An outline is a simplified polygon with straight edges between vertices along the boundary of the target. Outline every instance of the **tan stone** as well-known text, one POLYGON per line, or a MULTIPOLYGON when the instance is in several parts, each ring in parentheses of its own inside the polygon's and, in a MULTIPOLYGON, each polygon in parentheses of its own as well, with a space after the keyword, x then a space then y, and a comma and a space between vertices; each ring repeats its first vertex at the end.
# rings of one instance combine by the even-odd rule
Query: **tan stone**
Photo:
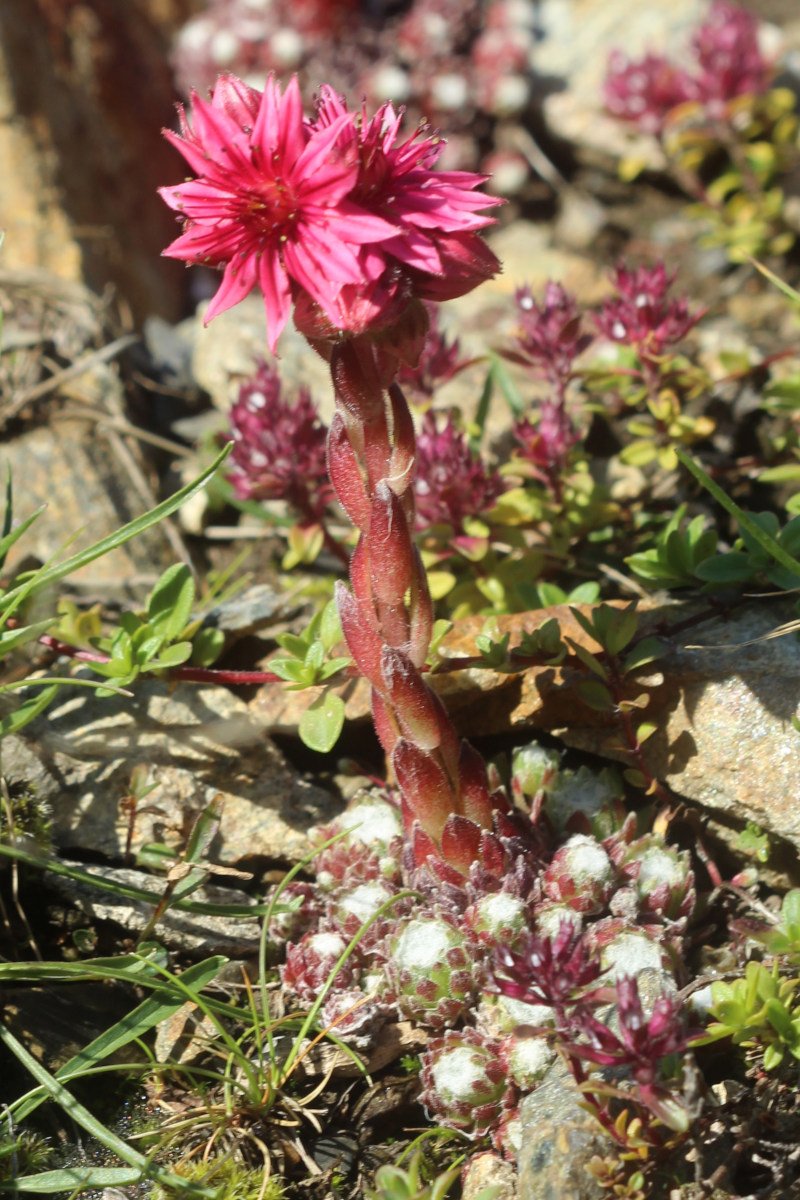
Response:
POLYGON ((113 0, 3 0, 0 11, 0 219, 6 235, 3 253, 4 268, 45 268, 66 279, 82 279, 98 291, 112 282, 139 317, 155 311, 169 317, 178 313, 185 281, 180 265, 160 259, 161 250, 175 236, 176 224, 155 190, 158 185, 177 182, 183 174, 179 158, 159 134, 174 119, 173 86, 159 31, 134 5, 113 0))

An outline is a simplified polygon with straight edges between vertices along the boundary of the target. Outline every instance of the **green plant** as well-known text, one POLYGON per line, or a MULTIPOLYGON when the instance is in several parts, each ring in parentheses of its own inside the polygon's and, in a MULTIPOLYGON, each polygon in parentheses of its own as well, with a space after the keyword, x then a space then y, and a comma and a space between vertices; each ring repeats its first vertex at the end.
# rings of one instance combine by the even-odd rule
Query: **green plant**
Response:
POLYGON ((781 977, 777 961, 770 969, 762 963, 750 961, 746 966, 744 976, 732 982, 717 981, 711 985, 712 1001, 710 1012, 712 1019, 705 1034, 694 1042, 697 1046, 728 1038, 735 1044, 753 1050, 759 1055, 766 1071, 775 1070, 782 1062, 787 1052, 800 1061, 800 1005, 794 1000, 800 979, 781 977))
MULTIPOLYGON (((332 653, 344 640, 335 601, 330 601, 318 611, 301 634, 283 633, 276 639, 284 653, 271 659, 269 665, 274 674, 288 683, 288 690, 301 690, 326 683, 352 663, 349 655, 337 656, 332 653)), ((299 731, 302 740, 309 748, 322 752, 328 752, 337 741, 343 727, 345 707, 344 701, 328 687, 312 701, 300 718, 299 731)))
POLYGON ((708 527, 705 517, 699 516, 686 523, 686 504, 679 507, 664 527, 656 536, 654 546, 630 556, 625 561, 636 576, 654 586, 674 589, 699 586, 697 567, 715 554, 718 538, 716 530, 708 527))
MULTIPOLYGON (((179 1162, 173 1166, 172 1173, 188 1183, 206 1187, 213 1187, 215 1195, 221 1200, 282 1200, 284 1189, 279 1179, 266 1175, 264 1169, 249 1167, 228 1154, 198 1161, 179 1162)), ((156 1183, 146 1195, 146 1200, 172 1200, 183 1193, 166 1183, 156 1183)))
MULTIPOLYGON (((403 1167, 398 1164, 382 1166, 377 1172, 374 1187, 366 1192, 367 1200, 443 1200, 450 1192, 460 1173, 460 1167, 456 1166, 438 1174, 430 1180, 426 1179, 425 1159, 421 1150, 417 1150, 410 1159, 408 1167, 403 1167)), ((489 1186, 475 1195, 475 1200, 494 1200, 502 1190, 498 1187, 489 1186)))
MULTIPOLYGON (((182 567, 168 571, 151 596, 150 633, 139 633, 147 624, 132 616, 125 618, 112 647, 113 667, 106 671, 113 683, 105 685, 95 680, 65 676, 37 676, 33 681, 26 678, 0 684, 0 697, 22 690, 30 693, 0 718, 0 737, 19 731, 43 712, 63 688, 77 686, 91 688, 105 694, 116 691, 136 677, 144 665, 156 670, 171 665, 171 658, 185 661, 183 648, 176 650, 174 644, 183 631, 185 620, 177 623, 169 606, 181 596, 183 600, 182 616, 188 591, 182 567)), ((26 625, 21 617, 26 604, 78 570, 127 542, 170 515, 206 484, 230 452, 227 446, 206 470, 167 500, 94 544, 58 563, 50 562, 33 572, 23 572, 0 587, 0 660, 27 644, 47 637, 59 618, 55 614, 26 625)), ((0 540, 0 569, 4 566, 9 553, 41 515, 42 508, 14 527, 12 485, 9 477, 0 540)), ((109 666, 90 654, 86 659, 100 673, 109 666)))

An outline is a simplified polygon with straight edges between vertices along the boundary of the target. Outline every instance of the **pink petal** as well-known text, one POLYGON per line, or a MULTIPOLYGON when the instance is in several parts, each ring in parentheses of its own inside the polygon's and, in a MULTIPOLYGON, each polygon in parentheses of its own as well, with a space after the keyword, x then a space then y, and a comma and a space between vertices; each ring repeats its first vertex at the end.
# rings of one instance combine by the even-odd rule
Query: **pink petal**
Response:
POLYGON ((325 84, 321 87, 317 107, 317 126, 324 127, 348 112, 341 98, 330 85, 325 84))
POLYGON ((336 206, 335 212, 330 214, 331 220, 336 220, 339 227, 339 235, 347 240, 358 244, 380 242, 395 236, 402 231, 400 226, 347 200, 342 200, 336 206))
POLYGON ((332 204, 342 198, 355 184, 358 170, 357 149, 351 115, 346 113, 330 125, 315 132, 294 165, 295 181, 304 199, 311 202, 332 204))
MULTIPOLYGON (((247 152, 247 139, 239 125, 222 111, 205 102, 197 95, 192 96, 192 131, 197 141, 212 159, 219 164, 227 163, 233 147, 238 148, 240 152, 247 152)), ((205 173, 207 167, 198 173, 205 173)))
POLYGON ((273 153, 277 148, 280 123, 279 107, 280 91, 274 76, 270 75, 266 82, 259 109, 252 135, 252 145, 258 148, 264 161, 271 161, 273 153))
POLYGON ((208 325, 215 316, 237 304, 249 294, 256 282, 256 262, 254 254, 240 254, 237 258, 229 262, 225 270, 219 287, 211 301, 204 317, 204 325, 208 325))
POLYGON ((181 136, 173 131, 166 128, 162 130, 162 134, 185 159, 196 174, 203 174, 209 166, 210 158, 208 154, 199 144, 181 136))
POLYGON ((262 94, 234 75, 227 73, 219 76, 212 95, 212 105, 225 112, 227 116, 243 129, 252 126, 258 113, 262 94))
POLYGON ((192 220, 215 221, 224 220, 234 215, 237 198, 234 193, 222 191, 202 180, 197 180, 159 189, 159 193, 169 206, 192 220))
POLYGON ((297 76, 293 75, 288 84, 280 104, 279 140, 277 147, 283 165, 287 168, 292 168, 299 158, 306 144, 307 134, 305 127, 300 90, 297 76))
POLYGON ((267 250, 262 254, 258 263, 258 273, 259 283, 264 297, 267 320, 267 333, 270 350, 274 355, 278 339, 285 326, 289 316, 291 305, 291 296, 288 278, 276 250, 267 250))
POLYGON ((233 257, 241 247, 242 239, 241 229, 233 222, 225 225, 215 224, 210 228, 199 225, 191 225, 161 253, 165 256, 201 264, 203 263, 216 264, 227 261, 233 257))
POLYGON ((384 250, 407 265, 429 273, 440 274, 443 269, 442 261, 434 240, 413 229, 408 229, 399 236, 392 238, 385 243, 384 250))

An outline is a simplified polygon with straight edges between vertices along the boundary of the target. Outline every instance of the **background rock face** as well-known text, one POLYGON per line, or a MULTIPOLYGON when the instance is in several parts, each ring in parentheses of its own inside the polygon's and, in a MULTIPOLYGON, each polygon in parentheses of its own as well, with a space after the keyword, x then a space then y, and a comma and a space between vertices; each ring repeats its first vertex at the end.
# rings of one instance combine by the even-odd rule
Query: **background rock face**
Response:
MULTIPOLYGON (((174 84, 163 52, 162 35, 145 12, 158 6, 124 0, 3 0, 0 11, 0 211, 6 234, 3 255, 5 268, 45 267, 63 278, 82 279, 100 291, 111 280, 125 297, 136 317, 155 312, 168 316, 178 315, 185 277, 179 265, 160 258, 161 249, 175 236, 175 222, 154 191, 160 185, 177 182, 182 174, 178 156, 155 133, 174 119, 174 84)), ((162 19, 170 16, 162 2, 162 19)))

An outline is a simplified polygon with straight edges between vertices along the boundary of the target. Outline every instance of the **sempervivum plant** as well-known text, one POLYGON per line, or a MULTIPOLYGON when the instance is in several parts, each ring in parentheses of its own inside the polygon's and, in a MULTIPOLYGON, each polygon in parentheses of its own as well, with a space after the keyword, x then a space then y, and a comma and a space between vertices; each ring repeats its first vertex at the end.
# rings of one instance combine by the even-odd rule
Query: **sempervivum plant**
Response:
POLYGON ((449 413, 441 417, 429 410, 423 418, 417 438, 417 474, 414 483, 417 511, 417 527, 423 531, 432 526, 446 526, 455 536, 452 543, 457 546, 466 521, 488 511, 505 488, 504 482, 497 473, 488 468, 471 449, 465 435, 449 413))
POLYGON ((384 950, 386 975, 399 1011, 405 1016, 433 1029, 440 1029, 453 1025, 463 1017, 477 996, 484 976, 483 957, 478 948, 452 921, 442 916, 427 915, 410 917, 399 923, 395 931, 388 937, 384 950))
POLYGON ((252 376, 241 384, 237 398, 230 411, 229 418, 233 448, 230 458, 229 478, 238 496, 243 499, 284 500, 302 517, 312 521, 318 520, 333 497, 326 466, 326 432, 307 388, 300 388, 296 396, 283 397, 278 373, 273 365, 261 362, 252 376))
POLYGON ((693 911, 695 899, 694 878, 690 865, 688 852, 669 847, 656 834, 648 834, 630 843, 616 860, 622 873, 634 881, 640 911, 647 916, 654 916, 670 922, 688 918, 693 911))
MULTIPOLYGON (((298 942, 287 947, 285 964, 280 968, 282 984, 303 1002, 309 1003, 314 1001, 334 970, 339 959, 348 946, 342 935, 334 931, 321 930, 305 934, 298 942)), ((357 975, 351 958, 341 966, 335 977, 336 988, 348 988, 354 981, 357 975)))
POLYGON ((613 892, 617 882, 617 872, 606 850, 595 838, 584 834, 575 834, 559 849, 544 873, 543 880, 544 891, 549 899, 564 903, 579 913, 598 913, 605 907, 613 892))
POLYGON ((473 1135, 485 1133, 498 1125, 502 1116, 515 1107, 517 1097, 501 1055, 502 1044, 479 1034, 473 1029, 468 1028, 457 1031, 449 1030, 431 1042, 422 1056, 422 1101, 432 1119, 473 1135))
POLYGON ((316 880, 318 885, 327 891, 350 888, 357 884, 378 880, 399 883, 402 848, 402 822, 399 809, 387 799, 373 792, 361 796, 343 813, 330 822, 311 830, 312 843, 324 846, 315 859, 316 880), (324 845, 333 839, 332 844, 324 845))

